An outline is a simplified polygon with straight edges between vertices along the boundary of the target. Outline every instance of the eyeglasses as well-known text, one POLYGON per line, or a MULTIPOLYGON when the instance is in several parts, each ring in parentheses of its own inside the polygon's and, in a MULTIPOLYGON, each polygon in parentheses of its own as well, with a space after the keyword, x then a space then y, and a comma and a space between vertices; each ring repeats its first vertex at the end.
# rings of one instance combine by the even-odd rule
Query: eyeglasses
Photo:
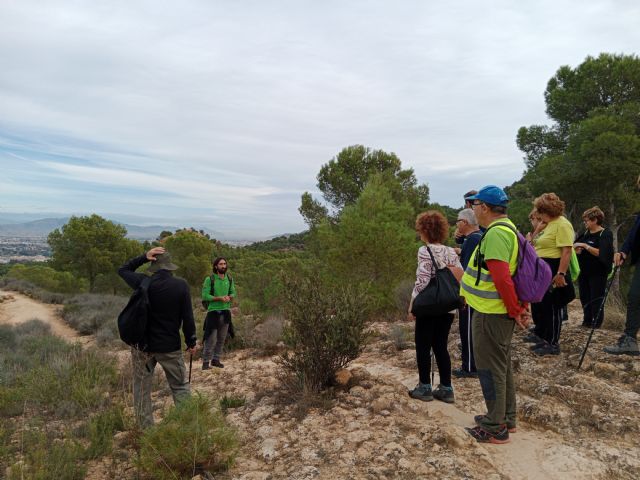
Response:
POLYGON ((479 201, 474 201, 473 203, 472 201, 472 206, 476 206, 481 205, 484 203, 479 201))
POLYGON ((455 222, 456 224, 460 222, 464 222, 466 220, 462 219, 457 219, 455 222))

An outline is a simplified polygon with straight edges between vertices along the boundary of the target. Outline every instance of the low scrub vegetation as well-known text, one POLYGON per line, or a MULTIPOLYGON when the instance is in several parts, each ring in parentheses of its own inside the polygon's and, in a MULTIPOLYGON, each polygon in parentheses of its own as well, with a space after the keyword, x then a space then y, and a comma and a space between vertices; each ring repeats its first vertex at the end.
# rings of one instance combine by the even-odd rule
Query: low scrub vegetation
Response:
POLYGON ((83 479, 86 473, 85 460, 99 458, 111 452, 114 433, 124 429, 126 420, 123 405, 117 402, 117 373, 114 361, 96 349, 84 349, 78 344, 72 345, 52 335, 47 325, 36 319, 15 327, 0 324, 0 471, 5 472, 9 479, 83 479))
POLYGON ((94 294, 81 294, 69 298, 65 303, 62 315, 63 319, 73 328, 82 334, 88 335, 92 334, 96 335, 96 340, 99 345, 111 344, 119 342, 119 337, 117 327, 117 316, 127 303, 128 298, 123 296, 104 295, 94 294))
POLYGON ((224 471, 233 463, 238 442, 235 430, 228 426, 221 412, 213 409, 209 399, 199 395, 195 395, 170 410, 161 423, 145 431, 140 439, 140 448, 138 466, 146 477, 161 480, 190 479, 198 473, 224 471))

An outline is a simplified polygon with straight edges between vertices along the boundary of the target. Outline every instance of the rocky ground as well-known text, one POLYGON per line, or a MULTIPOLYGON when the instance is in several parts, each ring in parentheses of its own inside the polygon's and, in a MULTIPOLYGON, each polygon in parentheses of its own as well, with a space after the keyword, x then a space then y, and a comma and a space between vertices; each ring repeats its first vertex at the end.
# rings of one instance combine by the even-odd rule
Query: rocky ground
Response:
MULTIPOLYGON (((562 355, 540 358, 533 356, 522 339, 524 332, 517 332, 513 340, 519 416, 518 430, 507 445, 477 444, 463 429, 472 425, 473 414, 484 413, 483 400, 477 379, 454 380, 456 402, 453 406, 436 401, 425 403, 409 398, 406 391, 417 383, 415 353, 410 339, 412 326, 409 322, 371 324, 374 338, 365 351, 342 375, 342 386, 335 387, 334 395, 303 413, 305 400, 288 398, 279 387, 277 357, 266 357, 254 350, 237 350, 224 357, 225 368, 202 371, 194 361, 192 388, 206 396, 245 399, 242 406, 229 409, 226 417, 238 430, 242 445, 235 464, 228 473, 214 476, 225 480, 434 478, 447 479, 605 479, 640 479, 640 357, 604 355, 601 347, 614 342, 619 333, 605 330, 596 332, 582 370, 575 369, 589 331, 578 328, 579 305, 575 305, 563 328, 562 355)), ((136 478, 125 434, 117 434, 119 447, 111 458, 91 466, 89 478, 136 478)), ((161 377, 154 399, 158 419, 172 401, 161 377)), ((455 326, 449 340, 454 366, 459 363, 458 337, 455 326)))

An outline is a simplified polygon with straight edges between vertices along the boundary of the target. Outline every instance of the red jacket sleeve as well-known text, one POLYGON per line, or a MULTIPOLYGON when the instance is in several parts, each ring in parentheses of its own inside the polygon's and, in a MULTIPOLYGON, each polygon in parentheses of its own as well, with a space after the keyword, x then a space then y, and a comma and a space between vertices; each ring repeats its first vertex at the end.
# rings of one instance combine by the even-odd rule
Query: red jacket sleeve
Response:
POLYGON ((524 311, 528 305, 522 305, 518 300, 513 281, 510 272, 508 263, 503 261, 493 259, 486 261, 489 272, 500 296, 506 306, 509 317, 514 318, 524 311))

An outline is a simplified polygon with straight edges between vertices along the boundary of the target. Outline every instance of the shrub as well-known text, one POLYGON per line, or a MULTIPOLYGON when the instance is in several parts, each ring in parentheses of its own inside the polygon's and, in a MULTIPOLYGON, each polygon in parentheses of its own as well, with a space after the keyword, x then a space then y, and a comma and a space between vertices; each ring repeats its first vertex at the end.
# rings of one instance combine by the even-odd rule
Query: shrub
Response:
POLYGON ((410 347, 410 345, 413 339, 413 332, 412 328, 407 326, 398 324, 394 324, 391 328, 389 335, 389 338, 393 343, 397 350, 404 350, 410 347))
POLYGON ((14 464, 8 471, 8 480, 20 480, 24 479, 41 480, 53 479, 60 480, 80 480, 85 478, 86 468, 80 462, 83 455, 83 449, 77 442, 70 440, 63 440, 51 441, 44 432, 36 431, 26 431, 23 438, 25 455, 22 463, 14 464))
POLYGON ((84 457, 88 459, 94 459, 111 452, 114 433, 125 430, 124 421, 124 411, 121 405, 114 405, 108 409, 99 413, 90 420, 87 427, 90 444, 85 452, 84 457))
POLYGON ((87 290, 88 286, 87 281, 71 274, 70 272, 64 272, 42 265, 26 265, 18 264, 11 267, 7 274, 7 277, 28 282, 47 291, 61 293, 76 293, 87 290))
POLYGON ((96 334, 96 339, 99 345, 115 343, 119 342, 119 337, 117 327, 117 317, 128 301, 128 297, 120 296, 93 294, 81 294, 70 298, 65 304, 62 314, 63 319, 73 328, 83 335, 96 334))
POLYGON ((219 402, 222 413, 226 414, 229 409, 237 408, 241 407, 245 405, 246 400, 244 397, 228 396, 226 395, 221 398, 219 402))
POLYGON ((288 322, 284 329, 284 340, 291 350, 282 354, 279 360, 287 374, 283 379, 288 386, 305 392, 316 393, 331 382, 337 370, 344 367, 361 353, 366 341, 364 322, 367 313, 366 298, 362 293, 344 285, 339 288, 322 285, 311 273, 297 278, 286 278, 286 299, 285 310, 288 322))
POLYGON ((227 425, 223 416, 219 411, 213 411, 209 400, 199 395, 194 395, 171 409, 161 423, 145 431, 140 438, 140 451, 137 465, 150 478, 161 480, 166 479, 190 479, 199 472, 225 470, 232 464, 238 444, 235 431, 227 425))

